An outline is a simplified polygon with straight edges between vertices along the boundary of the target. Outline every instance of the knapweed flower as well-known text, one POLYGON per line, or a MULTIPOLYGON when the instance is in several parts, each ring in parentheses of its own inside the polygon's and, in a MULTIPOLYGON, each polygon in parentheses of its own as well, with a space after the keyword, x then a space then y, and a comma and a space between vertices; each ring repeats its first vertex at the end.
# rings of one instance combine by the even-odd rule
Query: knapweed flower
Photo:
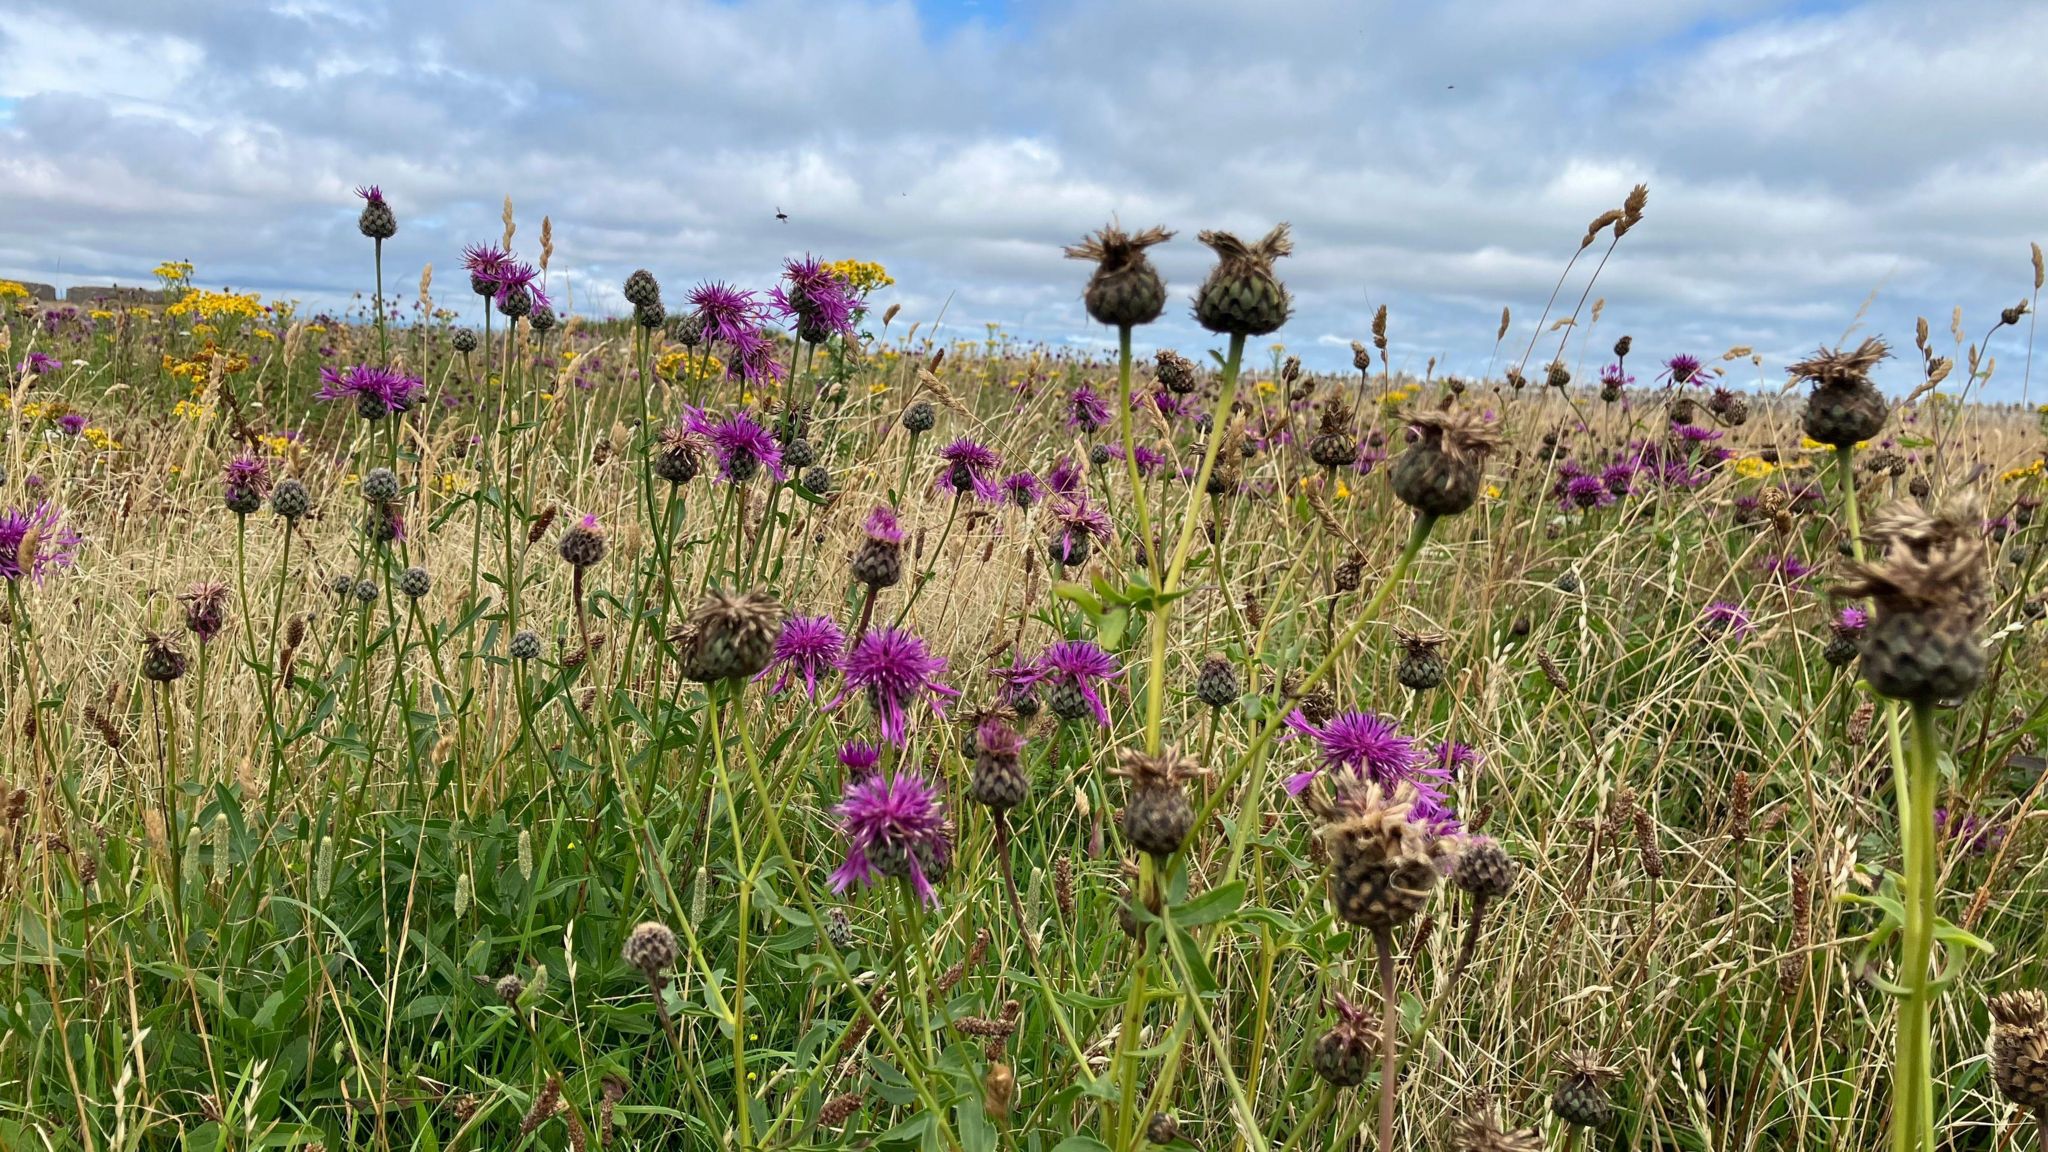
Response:
POLYGON ((1869 624, 1870 616, 1866 610, 1855 606, 1845 606, 1839 610, 1831 625, 1836 634, 1852 639, 1860 637, 1869 624))
POLYGON ((1094 543, 1111 544, 1115 538, 1114 527, 1106 513, 1090 505, 1085 491, 1078 491, 1072 495, 1055 497, 1046 508, 1052 525, 1051 553, 1056 561, 1068 566, 1077 566, 1085 562, 1094 543))
POLYGON ((764 465, 777 480, 783 479, 782 450, 770 432, 743 410, 716 421, 707 413, 692 409, 686 411, 684 428, 707 442, 718 462, 721 477, 728 482, 742 484, 750 480, 764 465))
POLYGON ((2003 825, 1986 821, 1974 813, 1951 813, 1946 807, 1935 809, 1933 820, 1938 835, 1945 840, 1953 841, 1964 854, 1974 856, 1985 854, 1999 847, 2006 837, 2007 831, 2003 825))
POLYGON ((1110 716, 1098 690, 1098 684, 1119 676, 1115 660, 1094 643, 1084 640, 1056 641, 1036 660, 1037 673, 1032 682, 1049 686, 1048 703, 1054 714, 1064 719, 1077 719, 1091 711, 1099 724, 1109 726, 1110 716))
POLYGON ((1575 509, 1588 510, 1608 507, 1615 503, 1615 497, 1600 477, 1587 474, 1580 474, 1561 478, 1556 487, 1561 510, 1570 511, 1575 509))
POLYGON ((881 750, 877 745, 866 741, 849 741, 841 746, 837 754, 838 761, 846 770, 850 779, 858 780, 874 774, 878 770, 881 760, 881 750))
POLYGON ((501 313, 514 318, 529 314, 535 307, 546 308, 551 306, 551 301, 538 284, 539 272, 532 264, 508 258, 485 277, 492 288, 491 297, 501 313))
POLYGON ((354 400, 360 417, 369 421, 408 411, 424 387, 420 379, 374 365, 360 364, 341 371, 325 366, 319 371, 322 385, 315 395, 317 399, 331 401, 354 400))
POLYGON ((772 304, 793 327, 799 339, 812 344, 821 343, 835 335, 852 336, 854 315, 859 305, 851 285, 811 256, 784 261, 784 284, 772 292, 772 304))
POLYGON ((39 583, 49 571, 72 567, 80 537, 62 523, 62 511, 48 501, 42 501, 27 511, 13 506, 0 512, 0 578, 15 582, 26 574, 39 583))
POLYGON ((936 486, 960 494, 972 493, 978 498, 991 503, 1001 501, 1003 493, 994 476, 1001 463, 999 454, 972 439, 958 438, 939 451, 943 463, 937 475, 936 486))
POLYGON ((1087 434, 1091 434, 1106 426, 1110 419, 1109 409, 1101 397, 1085 384, 1075 388, 1069 398, 1067 406, 1067 426, 1087 434))
POLYGON ((494 296, 497 290, 497 275, 506 264, 512 261, 511 254, 494 245, 472 244, 465 247, 462 258, 465 270, 470 274, 472 290, 479 296, 494 296))
POLYGON ((1664 371, 1659 374, 1659 379, 1668 379, 1673 385, 1682 386, 1695 383, 1704 384, 1703 369, 1702 362, 1696 357, 1686 354, 1677 354, 1664 362, 1664 371))
POLYGON ((45 375, 56 371, 62 367, 62 362, 57 358, 38 351, 29 353, 16 369, 18 375, 45 375))
POLYGON ((1297 795, 1306 790, 1320 772, 1346 771, 1354 777, 1390 789, 1404 781, 1416 783, 1418 793, 1441 799, 1441 794, 1418 777, 1424 775, 1443 778, 1448 771, 1433 766, 1417 771, 1423 762, 1412 740, 1400 734, 1394 719, 1372 713, 1347 710, 1316 726, 1298 709, 1290 713, 1284 723, 1295 732, 1314 738, 1322 760, 1318 768, 1289 776, 1283 784, 1289 793, 1297 795))
POLYGON ((1018 471, 1002 478, 998 483, 1004 497, 1019 508, 1028 510, 1042 498, 1043 487, 1037 477, 1029 471, 1018 471))
POLYGON ((90 421, 84 414, 76 412, 68 412, 59 417, 57 422, 59 426, 67 435, 76 436, 82 433, 87 427, 90 421))
POLYGON ((205 580, 195 584, 177 598, 183 605, 186 626, 202 645, 209 643, 224 627, 229 590, 226 584, 217 580, 205 580))
POLYGON ((1619 462, 1605 466, 1600 473, 1601 482, 1610 494, 1618 498, 1626 497, 1632 494, 1637 468, 1632 462, 1619 462))
POLYGON ((990 675, 1001 683, 996 693, 999 705, 1024 713, 1026 707, 1035 712, 1035 697, 1033 688, 1042 671, 1036 662, 1027 660, 1020 655, 1014 657, 1010 666, 990 668, 990 675))
POLYGON ((856 884, 869 886, 884 878, 904 879, 923 903, 937 904, 933 880, 942 880, 951 855, 951 835, 944 805, 935 789, 917 774, 903 772, 890 776, 875 775, 847 783, 841 804, 834 808, 848 842, 846 859, 829 877, 833 890, 842 893, 856 884))
POLYGON ((1790 586, 1795 586, 1813 571, 1812 567, 1794 554, 1765 556, 1757 564, 1760 575, 1790 586))
POLYGON ((786 690, 793 676, 802 679, 808 698, 815 700, 818 693, 818 678, 834 670, 843 654, 845 634, 830 616, 791 616, 777 638, 771 663, 755 679, 780 671, 772 691, 778 694, 786 690))
POLYGON ((1046 473, 1044 478, 1045 486, 1053 495, 1074 496, 1085 489, 1085 475, 1080 466, 1072 457, 1062 456, 1046 473))
POLYGON ((763 329, 756 327, 727 342, 730 352, 724 363, 726 380, 752 384, 765 383, 780 379, 786 372, 773 341, 763 329))
POLYGON ((1741 605, 1733 602, 1723 600, 1711 602, 1704 611, 1698 626, 1703 639, 1710 640, 1725 638, 1738 641, 1746 637, 1752 627, 1751 617, 1741 605))
POLYGON ((692 290, 688 299, 695 313, 703 322, 705 338, 713 341, 734 344, 758 338, 759 328, 765 317, 765 307, 753 292, 715 281, 701 284, 692 290))
POLYGON ((887 627, 869 632, 853 644, 840 661, 845 684, 826 708, 835 708, 854 691, 864 691, 875 714, 883 740, 900 748, 906 744, 911 723, 910 709, 921 699, 928 699, 934 711, 943 717, 943 700, 960 696, 958 691, 940 682, 947 669, 947 660, 929 652, 923 640, 908 631, 887 627))
POLYGON ((1720 430, 1707 428, 1690 424, 1675 424, 1670 426, 1668 433, 1674 442, 1691 447, 1710 443, 1723 439, 1723 434, 1720 430))
POLYGON ((1444 773, 1444 778, 1453 781, 1460 779, 1467 771, 1479 765, 1483 758, 1475 749, 1461 742, 1447 740, 1438 742, 1432 746, 1429 757, 1444 773))
POLYGON ((259 510, 270 489, 270 467, 265 458, 244 454, 235 457, 225 466, 223 474, 224 499, 227 509, 244 516, 259 510))
POLYGON ((391 238, 398 231, 395 215, 377 185, 356 187, 355 195, 366 202, 359 217, 359 230, 365 237, 380 241, 391 238))

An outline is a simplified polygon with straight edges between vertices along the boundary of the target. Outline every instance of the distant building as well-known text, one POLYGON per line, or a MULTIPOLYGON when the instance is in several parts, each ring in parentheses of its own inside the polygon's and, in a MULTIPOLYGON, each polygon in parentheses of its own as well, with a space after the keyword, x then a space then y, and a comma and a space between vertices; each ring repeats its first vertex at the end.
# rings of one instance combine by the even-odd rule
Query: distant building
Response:
POLYGON ((80 285, 68 289, 64 295, 65 302, 75 304, 111 303, 124 304, 162 304, 162 294, 161 290, 110 285, 80 285))

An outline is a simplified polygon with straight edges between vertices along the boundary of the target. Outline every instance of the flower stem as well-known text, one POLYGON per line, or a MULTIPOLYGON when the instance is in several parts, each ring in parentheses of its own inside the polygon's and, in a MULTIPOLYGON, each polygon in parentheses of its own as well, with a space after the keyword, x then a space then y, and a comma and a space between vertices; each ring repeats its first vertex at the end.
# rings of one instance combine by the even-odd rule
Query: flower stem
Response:
POLYGON ((1900 805, 1906 876, 1905 922, 1902 935, 1899 979, 1905 990, 1900 1003, 1894 1095, 1895 1146, 1906 1152, 1932 1152, 1935 1146, 1932 1053, 1932 959, 1938 879, 1937 849, 1933 819, 1933 803, 1938 785, 1938 753, 1933 704, 1916 701, 1911 710, 1911 741, 1908 753, 1910 786, 1900 805))

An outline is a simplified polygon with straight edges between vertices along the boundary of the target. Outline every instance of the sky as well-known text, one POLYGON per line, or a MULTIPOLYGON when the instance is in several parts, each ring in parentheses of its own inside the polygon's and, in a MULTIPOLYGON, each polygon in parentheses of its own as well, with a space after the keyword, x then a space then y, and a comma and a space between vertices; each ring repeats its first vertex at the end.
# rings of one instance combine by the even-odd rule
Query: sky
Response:
MULTIPOLYGON (((1926 316, 1945 355, 1954 307, 1972 343, 2034 288, 2029 242, 2048 242, 2048 5, 2025 0, 1549 0, 1046 0, 938 0, 817 4, 786 0, 194 0, 8 0, 0 9, 0 276, 57 283, 144 282, 161 259, 191 259, 199 281, 332 305, 371 285, 370 244, 356 232, 356 184, 380 184, 401 222, 386 250, 386 285, 409 292, 429 261, 449 302, 462 244, 498 238, 507 194, 521 224, 513 245, 530 258, 544 213, 555 228, 550 286, 588 313, 623 313, 619 284, 637 266, 654 270, 673 302, 704 278, 767 288, 788 256, 879 260, 899 282, 876 299, 958 338, 997 322, 1016 338, 1102 348, 1114 339, 1081 308, 1087 270, 1060 250, 1111 220, 1178 231, 1156 255, 1175 301, 1138 342, 1196 354, 1219 344, 1193 324, 1186 301, 1212 260, 1194 234, 1209 227, 1255 236, 1286 220, 1297 248, 1279 267, 1297 310, 1277 339, 1315 368, 1339 369, 1384 304, 1396 368, 1478 375, 1520 357, 1588 222, 1644 182, 1649 212, 1608 259, 1591 294, 1606 305, 1564 350, 1589 376, 1624 332, 1645 378, 1666 355, 1754 347, 1765 365, 1733 364, 1733 380, 1780 382, 1785 361, 1851 333, 1888 335, 1904 353, 1879 375, 1893 389, 1915 383, 1914 318, 1926 316), (1494 335, 1504 306, 1515 323, 1497 358, 1494 335)), ((1993 336, 1991 397, 2019 397, 2029 322, 1993 336)), ((1574 269, 1553 315, 1569 314, 1605 241, 1574 269)), ((1546 362, 1567 332, 1543 332, 1531 361, 1546 362)))

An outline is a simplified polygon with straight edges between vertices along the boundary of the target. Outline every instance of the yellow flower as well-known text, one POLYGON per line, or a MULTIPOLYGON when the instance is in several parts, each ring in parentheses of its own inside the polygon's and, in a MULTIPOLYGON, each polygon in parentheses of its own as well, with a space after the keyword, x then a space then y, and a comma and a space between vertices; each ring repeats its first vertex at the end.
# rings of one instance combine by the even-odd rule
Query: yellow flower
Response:
POLYGON ((473 490, 476 478, 475 472, 449 472, 441 474, 437 480, 440 490, 445 493, 466 492, 473 490))
POLYGON ((276 337, 275 333, 266 329, 257 329, 252 333, 256 338, 265 341, 274 341, 276 337))
POLYGON ((1496 484, 1488 484, 1484 491, 1485 497, 1489 500, 1497 500, 1501 498, 1502 494, 1501 488, 1496 484))
POLYGON ((123 446, 103 428, 95 427, 87 427, 81 434, 89 446, 98 451, 120 451, 123 446))
POLYGON ((858 294, 864 296, 875 290, 896 283, 880 263, 852 260, 842 260, 824 264, 825 270, 843 281, 858 294))
POLYGON ((1336 484, 1335 491, 1335 497, 1340 500, 1347 499, 1351 496, 1351 491, 1343 480, 1339 479, 1336 484))
POLYGON ((870 384, 868 391, 870 395, 880 395, 886 393, 890 390, 890 386, 885 382, 879 380, 870 384))
POLYGON ((1255 381, 1255 389, 1259 395, 1270 395, 1277 391, 1277 387, 1273 381, 1267 380, 1255 381))
MULTIPOLYGON (((99 309, 94 309, 89 312, 90 318, 96 321, 108 321, 116 319, 116 314, 110 311, 99 309)), ((0 291, 0 295, 4 295, 4 291, 0 291)))
POLYGON ((189 400, 180 400, 174 407, 173 412, 178 418, 191 422, 204 422, 210 419, 212 415, 212 409, 189 400))
POLYGON ((1752 456, 1739 459, 1736 463, 1735 470, 1738 476, 1747 479, 1758 479, 1769 476, 1776 471, 1776 465, 1760 457, 1752 456))
POLYGON ((0 280, 0 299, 27 298, 29 294, 25 286, 17 282, 9 280, 0 280))
POLYGON ((186 288, 182 297, 164 309, 167 315, 175 317, 197 316, 218 319, 258 319, 264 314, 259 295, 255 293, 240 294, 228 291, 216 291, 194 288, 186 288))
POLYGON ((2011 483, 2018 482, 2029 478, 2043 476, 2044 468, 2048 468, 2048 460, 2037 459, 2027 465, 2010 469, 2001 474, 2000 480, 2011 483))

